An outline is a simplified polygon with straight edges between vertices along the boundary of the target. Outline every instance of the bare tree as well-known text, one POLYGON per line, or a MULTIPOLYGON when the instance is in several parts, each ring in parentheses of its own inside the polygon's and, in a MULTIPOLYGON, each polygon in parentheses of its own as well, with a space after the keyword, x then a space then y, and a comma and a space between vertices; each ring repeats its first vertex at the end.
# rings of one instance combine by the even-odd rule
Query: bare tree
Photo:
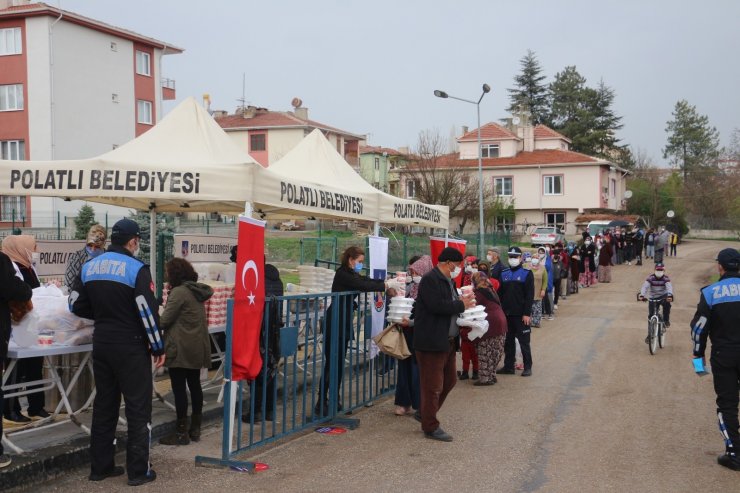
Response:
MULTIPOLYGON (((469 219, 474 219, 478 217, 478 182, 476 178, 474 169, 463 166, 456 155, 448 153, 446 139, 442 138, 437 130, 427 130, 420 132, 415 155, 410 161, 405 171, 408 180, 415 182, 415 197, 424 203, 444 205, 448 206, 450 211, 450 217, 458 220, 458 233, 462 233, 469 219)), ((484 208, 486 202, 492 195, 491 187, 484 187, 484 208)))

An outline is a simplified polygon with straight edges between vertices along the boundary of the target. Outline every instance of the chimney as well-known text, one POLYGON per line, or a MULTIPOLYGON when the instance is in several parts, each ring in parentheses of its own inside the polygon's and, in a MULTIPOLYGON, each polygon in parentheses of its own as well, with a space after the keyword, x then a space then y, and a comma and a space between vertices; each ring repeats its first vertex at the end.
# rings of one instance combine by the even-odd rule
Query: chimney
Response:
POLYGON ((401 154, 408 155, 409 153, 409 147, 405 146, 401 147, 399 147, 398 150, 401 154))
POLYGON ((296 107, 294 110, 294 115, 298 118, 304 120, 308 120, 308 108, 304 107, 296 107))
POLYGON ((27 5, 31 3, 31 0, 0 0, 0 10, 4 10, 9 8, 11 7, 18 6, 27 5))
POLYGON ((531 123, 527 122, 526 126, 520 127, 522 131, 523 147, 524 152, 530 152, 534 150, 534 128, 531 123))
POLYGON ((212 115, 215 118, 222 118, 228 116, 228 112, 224 110, 213 110, 212 115))
POLYGON ((468 133, 469 129, 469 127, 467 126, 463 126, 461 127, 462 133, 462 135, 464 135, 468 133))
POLYGON ((243 107, 245 106, 242 106, 238 107, 235 113, 236 114, 241 114, 242 117, 246 119, 252 118, 256 115, 257 109, 255 106, 250 106, 243 107))

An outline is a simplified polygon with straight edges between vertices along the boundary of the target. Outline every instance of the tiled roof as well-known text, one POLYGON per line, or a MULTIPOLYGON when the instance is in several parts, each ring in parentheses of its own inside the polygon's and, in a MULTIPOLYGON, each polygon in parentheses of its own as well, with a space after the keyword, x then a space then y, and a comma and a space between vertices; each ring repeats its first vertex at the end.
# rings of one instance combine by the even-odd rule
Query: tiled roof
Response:
POLYGON ((534 139, 551 139, 556 138, 565 140, 571 143, 570 139, 548 127, 540 124, 535 126, 534 131, 534 139))
POLYGON ((262 129, 280 127, 306 127, 315 128, 353 137, 364 140, 364 136, 355 134, 318 122, 309 119, 305 120, 299 118, 290 112, 268 111, 263 111, 250 118, 246 118, 240 114, 235 114, 217 118, 214 119, 223 129, 262 129))
POLYGON ((0 18, 13 18, 45 15, 49 15, 57 17, 61 15, 63 20, 87 27, 96 30, 113 34, 123 38, 150 45, 162 49, 166 48, 167 54, 181 53, 185 50, 162 41, 142 35, 132 31, 125 29, 69 11, 61 9, 40 2, 22 5, 12 6, 5 9, 0 9, 0 18))
MULTIPOLYGON (((482 167, 487 168, 521 166, 555 166, 565 164, 609 165, 608 161, 601 160, 587 155, 575 152, 550 149, 545 150, 540 150, 520 152, 514 157, 492 158, 486 158, 482 159, 482 167)), ((463 168, 470 168, 475 169, 478 165, 477 159, 459 159, 457 153, 438 157, 438 166, 442 168, 448 168, 452 167, 463 168)))
POLYGON ((639 215, 628 215, 606 214, 585 214, 575 217, 575 223, 582 224, 586 224, 593 221, 604 221, 623 220, 629 222, 633 224, 639 219, 639 215))
POLYGON ((395 149, 378 146, 360 146, 359 151, 360 154, 381 154, 384 152, 390 156, 400 156, 404 155, 404 154, 395 149))
MULTIPOLYGON (((518 140, 520 139, 513 133, 499 124, 493 123, 487 123, 481 127, 481 140, 509 140, 513 139, 518 140)), ((469 141, 478 141, 477 128, 466 133, 458 139, 458 142, 469 141)))

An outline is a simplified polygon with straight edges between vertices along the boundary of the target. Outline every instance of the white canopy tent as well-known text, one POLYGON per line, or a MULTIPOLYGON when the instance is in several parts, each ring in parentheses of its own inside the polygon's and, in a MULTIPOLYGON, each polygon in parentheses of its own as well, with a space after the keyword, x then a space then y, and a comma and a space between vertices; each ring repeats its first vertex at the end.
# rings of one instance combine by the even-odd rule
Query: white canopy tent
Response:
MULTIPOLYGON (((280 176, 283 184, 290 186, 295 182, 314 182, 319 189, 339 189, 339 194, 361 203, 363 211, 359 215, 350 210, 346 217, 385 223, 422 226, 447 230, 449 222, 449 209, 445 206, 423 204, 417 201, 399 198, 378 190, 363 179, 342 157, 317 128, 307 136, 296 146, 278 161, 269 167, 270 175, 255 175, 256 189, 255 196, 256 202, 279 207, 275 211, 281 211, 280 206, 290 207, 286 200, 279 201, 271 193, 269 184, 262 185, 263 179, 274 179, 275 175, 280 176)), ((301 210, 309 210, 319 215, 327 212, 321 206, 321 195, 318 200, 307 204, 301 204, 301 210)), ((303 195, 310 198, 310 194, 303 195)))

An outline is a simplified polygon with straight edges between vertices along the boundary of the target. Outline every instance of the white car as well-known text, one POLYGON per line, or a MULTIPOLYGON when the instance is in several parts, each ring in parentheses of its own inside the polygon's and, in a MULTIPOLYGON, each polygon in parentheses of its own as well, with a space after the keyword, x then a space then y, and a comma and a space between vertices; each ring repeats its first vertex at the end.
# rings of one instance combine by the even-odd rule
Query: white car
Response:
POLYGON ((558 242, 564 242, 565 236, 563 232, 556 227, 537 227, 531 235, 531 240, 532 246, 539 246, 547 244, 554 244, 558 242))

